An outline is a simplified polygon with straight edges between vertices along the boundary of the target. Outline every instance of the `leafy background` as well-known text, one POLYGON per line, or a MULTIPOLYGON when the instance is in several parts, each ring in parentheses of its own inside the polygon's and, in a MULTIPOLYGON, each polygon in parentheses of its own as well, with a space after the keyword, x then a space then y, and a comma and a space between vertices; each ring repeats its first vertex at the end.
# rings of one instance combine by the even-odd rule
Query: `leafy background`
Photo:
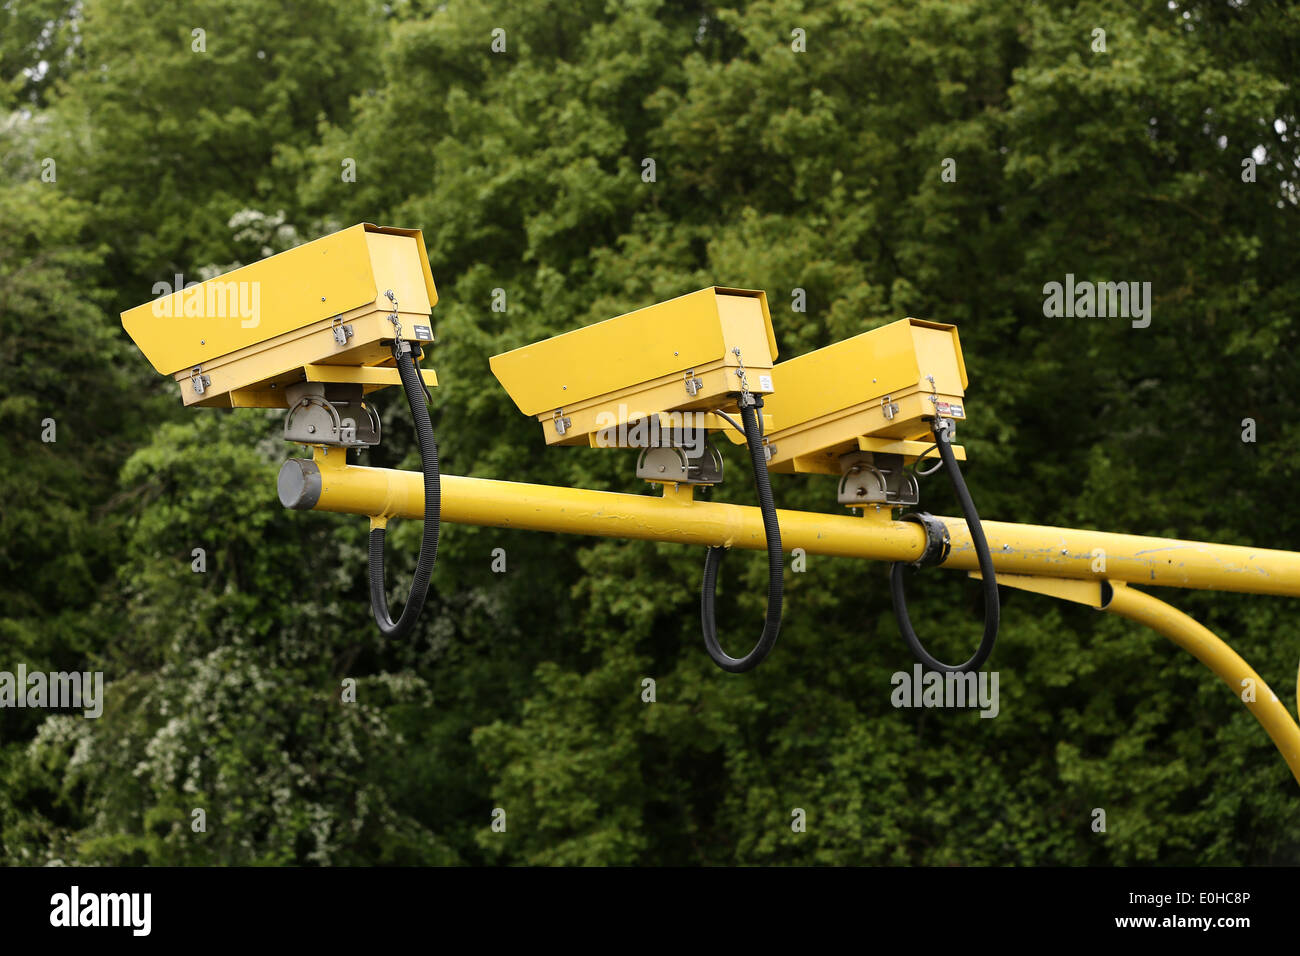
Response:
MULTIPOLYGON (((284 446, 276 413, 187 411, 122 333, 117 313, 151 298, 153 283, 251 261, 361 220, 423 228, 439 289, 436 423, 446 472, 638 492, 630 454, 547 448, 488 372, 490 354, 714 283, 767 289, 785 358, 910 314, 958 323, 971 374, 968 482, 987 517, 1300 549, 1295 483, 1297 340, 1296 122, 1300 13, 1291 3, 972 0, 704 3, 690 0, 296 1, 0 0, 0 575, 0 668, 103 669, 109 682, 102 719, 0 710, 0 860, 10 864, 1101 864, 1300 863, 1295 783, 1250 714, 1197 662, 1136 624, 1029 595, 1011 596, 994 664, 1001 673, 1001 716, 892 709, 889 675, 912 665, 890 616, 884 566, 814 556, 789 582, 783 637, 766 665, 742 679, 718 672, 700 648, 696 590, 703 555, 690 548, 447 526, 429 605, 415 641, 380 641, 367 612, 364 519, 282 511, 273 484, 284 446), (1043 317, 1041 286, 1065 275, 1153 283, 1153 323, 1043 317), (358 703, 338 702, 343 678, 358 679, 358 703), (191 548, 207 549, 208 573, 191 573, 191 548), (490 832, 492 808, 507 809, 507 833, 490 832), (657 183, 641 182, 641 158, 656 158, 657 183), (508 573, 491 573, 492 549, 507 550, 508 573), (1241 441, 1242 418, 1258 421, 1258 443, 1241 441), (207 833, 190 831, 192 808, 206 808, 207 833), (57 443, 39 440, 43 418, 57 419, 57 443), (1254 155, 1259 181, 1242 182, 1241 160, 1254 155), (508 313, 490 311, 495 287, 507 289, 508 313), (489 52, 493 29, 506 30, 507 53, 489 52), (807 312, 789 309, 793 288, 807 289, 807 312), (639 699, 646 676, 657 679, 657 703, 639 699), (1107 833, 1090 830, 1094 807, 1107 810, 1107 833), (792 29, 807 31, 807 53, 791 52, 792 29), (192 29, 206 29, 207 52, 191 52, 192 29), (807 833, 789 827, 794 807, 808 812, 807 833), (44 158, 57 161, 57 183, 40 181, 44 158)), ((1300 639, 1292 600, 1172 591, 1164 596, 1229 640, 1275 687, 1290 687, 1300 639)), ((978 633, 979 592, 960 576, 933 571, 915 609, 941 654, 958 655, 978 633)), ((737 643, 761 616, 763 556, 730 558, 720 608, 737 643)), ((418 465, 408 417, 397 394, 385 397, 386 443, 362 458, 389 467, 418 465)), ((826 478, 779 478, 783 507, 834 511, 826 478)), ((420 526, 405 522, 390 535, 390 582, 406 586, 420 526)), ((953 514, 951 494, 930 481, 926 506, 953 514)), ((734 479, 717 496, 748 501, 749 483, 734 479)), ((728 447, 733 476, 748 466, 728 447)))

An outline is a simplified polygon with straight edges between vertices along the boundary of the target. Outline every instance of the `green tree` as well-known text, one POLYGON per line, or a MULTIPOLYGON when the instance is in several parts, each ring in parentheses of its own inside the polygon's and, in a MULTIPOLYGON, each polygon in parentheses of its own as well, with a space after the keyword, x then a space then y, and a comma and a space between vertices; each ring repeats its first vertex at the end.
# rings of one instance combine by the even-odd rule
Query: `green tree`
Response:
MULTIPOLYGON (((985 517, 1289 548, 1300 546, 1300 521, 1288 510, 1296 427, 1286 411, 1296 362, 1294 51, 1300 14, 1286 5, 975 2, 744 2, 722 8, 676 0, 355 5, 316 0, 302 12, 230 0, 143 20, 126 0, 95 0, 74 23, 84 41, 52 88, 14 88, 34 107, 7 132, 1 167, 20 187, 0 193, 0 260, 0 416, 26 444, 0 495, 4 648, 35 665, 100 661, 114 683, 104 719, 2 720, 0 841, 5 861, 208 863, 841 864, 1295 863, 1300 857, 1292 779, 1252 717, 1193 659, 1135 624, 1031 595, 1009 595, 998 650, 1000 716, 892 708, 891 674, 912 667, 890 612, 884 568, 817 556, 787 578, 787 616, 774 656, 743 679, 717 672, 698 646, 699 551, 447 525, 426 616, 412 642, 392 647, 375 637, 366 612, 364 519, 280 512, 271 485, 285 450, 273 415, 177 410, 173 392, 123 342, 112 310, 141 302, 158 279, 247 261, 358 220, 422 227, 438 284, 435 421, 446 472, 637 492, 630 455, 598 449, 549 449, 488 375, 488 355, 713 283, 767 289, 784 358, 908 315, 958 323, 971 380, 967 476, 985 517), (1047 317, 1043 286, 1065 277, 1152 283, 1152 323, 1047 317), (55 407, 61 444, 42 445, 35 423, 55 407), (64 456, 62 414, 87 444, 64 456), (58 159, 58 187, 38 182, 44 156, 58 159), (202 805, 210 829, 194 835, 189 814, 202 805), (191 571, 192 548, 206 548, 208 571, 191 571), (492 549, 506 549, 508 572, 492 573, 492 549), (191 52, 191 30, 202 27, 209 53, 191 52), (1094 807, 1107 810, 1107 833, 1091 831, 1094 807), (1258 442, 1240 440, 1245 417, 1257 421, 1258 442)), ((1278 688, 1295 672, 1295 610, 1286 600, 1176 592, 1165 596, 1223 636, 1278 688)), ((926 570, 912 608, 940 657, 960 655, 977 635, 978 591, 960 576, 926 570)), ((718 600, 727 647, 751 640, 762 615, 763 558, 730 556, 718 600)), ((386 441, 361 460, 410 469, 419 461, 401 396, 382 394, 386 441)), ((832 511, 832 483, 818 478, 776 479, 780 506, 832 511)), ((420 528, 408 521, 389 534, 390 587, 406 587, 420 528)), ((748 463, 728 446, 729 480, 714 496, 749 502, 748 463)), ((941 475, 922 486, 926 510, 955 513, 941 475)), ((6 75, 33 58, 20 41, 0 48, 6 75)))

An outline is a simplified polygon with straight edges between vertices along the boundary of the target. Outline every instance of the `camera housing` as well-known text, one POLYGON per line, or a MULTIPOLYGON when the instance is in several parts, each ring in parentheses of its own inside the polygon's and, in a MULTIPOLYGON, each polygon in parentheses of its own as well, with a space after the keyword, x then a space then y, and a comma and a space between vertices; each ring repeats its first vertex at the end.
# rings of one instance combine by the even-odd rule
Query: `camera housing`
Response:
POLYGON ((757 396, 773 392, 771 370, 778 348, 764 291, 710 287, 491 357, 491 370, 523 414, 535 417, 542 425, 547 444, 628 447, 624 435, 645 428, 651 445, 673 445, 673 434, 731 427, 713 411, 736 411, 738 394, 745 389, 757 396))
MULTIPOLYGON (((362 223, 211 279, 179 288, 121 314, 123 327, 159 373, 175 378, 186 406, 292 408, 310 395, 342 404, 399 381, 390 346, 396 331, 392 316, 400 323, 403 338, 414 346, 433 343, 430 313, 438 298, 421 231, 362 223)), ((436 375, 427 369, 423 374, 427 385, 436 385, 436 375)))
MULTIPOLYGON (((968 381, 956 326, 908 317, 776 365, 772 373, 779 390, 766 404, 776 426, 766 434, 769 470, 778 473, 814 473, 841 476, 841 504, 916 504, 915 479, 902 470, 934 447, 929 424, 938 415, 958 422, 966 420, 964 392, 968 381)), ((966 459, 963 448, 952 446, 958 460, 966 459)))

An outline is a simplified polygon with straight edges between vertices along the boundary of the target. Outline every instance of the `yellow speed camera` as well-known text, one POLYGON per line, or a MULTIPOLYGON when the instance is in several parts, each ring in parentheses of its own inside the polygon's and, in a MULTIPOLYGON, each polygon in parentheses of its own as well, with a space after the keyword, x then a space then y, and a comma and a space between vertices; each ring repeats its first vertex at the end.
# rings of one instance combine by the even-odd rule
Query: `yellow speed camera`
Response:
MULTIPOLYGON (((421 231, 359 224, 209 280, 180 287, 122 314, 122 325, 156 370, 177 380, 185 405, 228 407, 292 407, 306 396, 347 395, 343 402, 400 381, 390 348, 380 340, 392 341, 399 324, 403 339, 415 345, 433 342, 430 313, 438 298, 421 231)), ((432 371, 423 371, 427 384, 437 384, 432 371)))
MULTIPOLYGON (((776 427, 766 434, 770 471, 781 473, 818 473, 841 476, 840 503, 914 505, 917 498, 916 480, 903 469, 934 448, 930 424, 937 416, 963 422, 966 416, 964 392, 968 382, 956 326, 908 317, 777 365, 772 374, 779 391, 766 403, 776 427)), ((964 461, 964 449, 953 445, 954 456, 964 461)))
POLYGON ((701 622, 706 651, 726 672, 741 673, 753 668, 769 654, 779 633, 783 603, 783 555, 777 511, 771 489, 762 442, 764 397, 773 393, 772 365, 778 352, 765 292, 714 286, 491 357, 491 369, 521 411, 541 421, 547 443, 607 447, 641 447, 636 476, 664 486, 713 485, 723 480, 723 460, 707 434, 727 426, 749 449, 768 554, 769 579, 767 609, 760 637, 748 654, 736 659, 723 651, 716 626, 715 588, 725 544, 707 549, 701 593, 701 622))
MULTIPOLYGON (((287 408, 283 431, 285 440, 316 446, 324 462, 331 446, 347 449, 380 443, 379 413, 364 397, 376 389, 400 384, 407 400, 420 451, 424 492, 420 507, 424 527, 408 600, 395 620, 390 610, 385 586, 384 551, 388 504, 371 515, 368 554, 372 612, 381 635, 394 640, 411 636, 423 607, 437 554, 441 509, 440 470, 426 388, 437 380, 418 366, 425 345, 434 341, 429 316, 438 299, 421 231, 360 224, 200 283, 184 284, 182 277, 159 298, 121 314, 124 328, 156 370, 177 380, 186 406, 287 408)), ((329 484, 315 460, 290 459, 283 464, 276 488, 285 507, 308 507, 329 484)), ((346 452, 333 458, 346 465, 346 452)))
POLYGON ((840 474, 839 457, 852 452, 888 452, 914 458, 931 445, 929 421, 938 415, 960 421, 966 418, 964 392, 968 382, 956 326, 910 318, 901 320, 776 365, 772 373, 779 390, 766 403, 775 426, 767 435, 770 471, 840 474))
POLYGON ((738 394, 768 395, 773 391, 771 371, 778 349, 764 292, 714 286, 491 357, 490 368, 520 410, 541 421, 547 444, 625 446, 627 434, 637 429, 722 428, 727 424, 712 411, 736 411, 738 394))

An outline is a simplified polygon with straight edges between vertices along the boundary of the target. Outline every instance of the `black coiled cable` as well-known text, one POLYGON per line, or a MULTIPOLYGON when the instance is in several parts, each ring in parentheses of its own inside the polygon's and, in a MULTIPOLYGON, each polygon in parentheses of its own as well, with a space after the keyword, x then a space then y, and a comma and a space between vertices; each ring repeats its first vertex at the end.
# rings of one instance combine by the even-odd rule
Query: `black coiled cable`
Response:
POLYGON ((385 637, 401 639, 411 634, 424 605, 431 574, 435 564, 440 530, 440 481, 437 446, 433 433, 423 380, 408 343, 398 338, 393 345, 393 353, 417 433, 424 481, 424 515, 423 530, 417 562, 408 598, 399 618, 393 622, 388 606, 384 582, 384 553, 385 531, 383 527, 372 528, 369 537, 369 572, 372 610, 380 631, 385 637))
POLYGON ((701 593, 701 616, 704 641, 709 656, 723 670, 733 673, 742 673, 752 669, 764 660, 776 642, 781 623, 783 595, 783 559, 780 532, 767 467, 758 409, 762 407, 761 396, 751 396, 748 402, 742 399, 740 412, 751 460, 767 544, 769 575, 767 610, 762 634, 753 649, 742 658, 732 658, 723 651, 718 640, 715 617, 715 587, 721 559, 727 548, 720 546, 711 547, 707 550, 701 593))
POLYGON ((897 562, 892 565, 890 579, 892 603, 900 630, 910 649, 923 665, 934 671, 959 673, 978 670, 993 651, 1000 620, 1000 601, 996 576, 989 547, 973 502, 951 447, 951 424, 947 419, 936 418, 933 429, 940 455, 963 511, 981 571, 985 605, 985 626, 982 640, 974 655, 962 664, 953 666, 939 661, 924 648, 912 627, 908 613, 904 584, 905 563, 897 562))

